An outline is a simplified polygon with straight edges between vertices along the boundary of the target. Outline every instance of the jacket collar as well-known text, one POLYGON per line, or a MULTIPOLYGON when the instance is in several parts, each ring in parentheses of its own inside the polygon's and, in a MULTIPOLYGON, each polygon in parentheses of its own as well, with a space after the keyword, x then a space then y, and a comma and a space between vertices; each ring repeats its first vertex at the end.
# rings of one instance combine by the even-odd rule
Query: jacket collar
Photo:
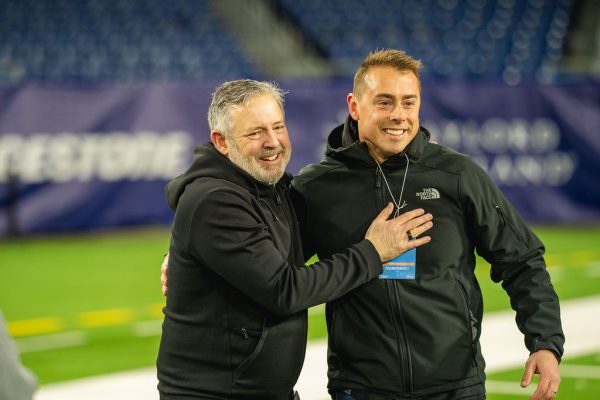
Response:
MULTIPOLYGON (((334 128, 328 137, 326 155, 342 161, 353 162, 375 166, 375 162, 368 152, 366 143, 359 141, 359 135, 357 122, 348 115, 344 123, 334 128)), ((394 155, 384 162, 383 165, 402 165, 406 163, 404 152, 413 163, 418 160, 428 144, 430 137, 429 131, 421 125, 417 134, 407 147, 405 151, 394 155)))
POLYGON ((208 177, 226 180, 246 189, 259 198, 268 196, 274 189, 281 188, 286 188, 291 180, 291 175, 286 173, 275 185, 269 185, 259 181, 246 172, 216 150, 213 144, 209 142, 196 148, 194 152, 194 160, 191 166, 186 172, 169 182, 166 188, 166 194, 167 200, 172 209, 176 208, 180 197, 188 184, 201 177, 208 177))

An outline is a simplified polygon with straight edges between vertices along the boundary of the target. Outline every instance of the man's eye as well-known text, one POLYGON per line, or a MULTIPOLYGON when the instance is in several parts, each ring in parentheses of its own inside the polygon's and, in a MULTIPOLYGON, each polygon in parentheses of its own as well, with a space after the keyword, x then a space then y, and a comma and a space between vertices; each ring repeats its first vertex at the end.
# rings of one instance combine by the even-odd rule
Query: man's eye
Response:
POLYGON ((279 126, 275 126, 274 129, 278 131, 280 131, 284 129, 285 127, 285 125, 277 125, 279 126))
POLYGON ((391 102, 383 100, 382 101, 378 101, 377 104, 379 106, 388 106, 392 103, 391 102))

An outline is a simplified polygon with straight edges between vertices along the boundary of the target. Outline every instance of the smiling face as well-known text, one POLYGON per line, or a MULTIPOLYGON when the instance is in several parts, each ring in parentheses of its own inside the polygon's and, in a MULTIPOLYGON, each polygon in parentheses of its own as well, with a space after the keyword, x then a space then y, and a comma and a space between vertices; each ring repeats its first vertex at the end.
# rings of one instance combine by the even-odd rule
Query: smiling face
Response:
POLYGON ((368 69, 361 84, 347 98, 350 115, 358 124, 359 140, 367 144, 369 153, 377 162, 381 163, 396 154, 403 152, 416 135, 419 129, 420 91, 420 85, 417 76, 411 70, 401 70, 388 66, 373 66, 368 69))
POLYGON ((230 134, 226 136, 216 131, 211 132, 211 138, 217 149, 234 163, 247 172, 256 179, 267 184, 275 184, 283 175, 291 155, 291 147, 285 122, 284 113, 277 101, 269 94, 261 94, 250 99, 247 103, 229 107, 230 134))

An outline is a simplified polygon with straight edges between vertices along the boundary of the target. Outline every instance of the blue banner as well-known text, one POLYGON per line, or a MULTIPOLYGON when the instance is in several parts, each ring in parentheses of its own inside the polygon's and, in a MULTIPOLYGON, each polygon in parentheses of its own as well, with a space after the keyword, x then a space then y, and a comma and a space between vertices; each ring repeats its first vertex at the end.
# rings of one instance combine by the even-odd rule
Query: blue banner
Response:
MULTIPOLYGON (((0 235, 74 231, 116 226, 171 223, 172 213, 165 204, 163 189, 166 182, 184 170, 191 161, 193 147, 210 139, 206 116, 211 93, 218 83, 207 84, 80 87, 44 87, 32 85, 0 89, 0 235)), ((600 133, 600 84, 532 85, 509 86, 491 83, 424 84, 421 112, 422 124, 432 132, 434 140, 470 155, 489 173, 525 218, 534 222, 600 222, 600 133)), ((294 174, 306 164, 317 162, 322 158, 326 136, 332 128, 346 118, 346 96, 351 90, 351 81, 312 81, 280 84, 287 91, 286 118, 294 149, 289 169, 294 174)))

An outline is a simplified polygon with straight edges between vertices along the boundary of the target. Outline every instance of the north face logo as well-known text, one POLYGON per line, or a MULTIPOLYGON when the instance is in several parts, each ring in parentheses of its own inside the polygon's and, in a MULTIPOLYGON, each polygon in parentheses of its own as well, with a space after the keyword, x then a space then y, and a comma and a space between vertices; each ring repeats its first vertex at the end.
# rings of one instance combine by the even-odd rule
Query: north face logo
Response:
POLYGON ((440 198, 440 194, 438 190, 434 188, 424 188, 421 192, 417 192, 416 195, 418 197, 422 200, 427 200, 438 199, 440 198))

